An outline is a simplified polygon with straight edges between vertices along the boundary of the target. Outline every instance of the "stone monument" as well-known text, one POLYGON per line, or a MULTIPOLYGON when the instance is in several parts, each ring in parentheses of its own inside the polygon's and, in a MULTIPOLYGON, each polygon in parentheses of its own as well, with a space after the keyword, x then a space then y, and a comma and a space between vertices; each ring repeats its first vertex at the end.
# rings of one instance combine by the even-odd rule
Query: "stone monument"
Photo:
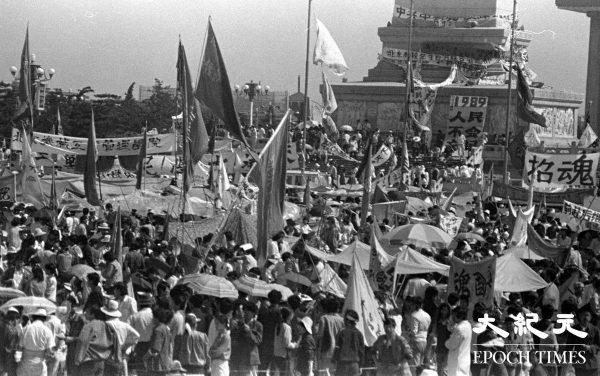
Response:
MULTIPOLYGON (((447 78, 454 63, 459 67, 454 84, 438 89, 430 124, 434 139, 455 129, 454 123, 462 126, 468 137, 476 137, 478 133, 487 132, 491 142, 486 148, 487 160, 503 161, 503 145, 494 146, 494 139, 505 133, 508 76, 503 64, 507 64, 511 32, 512 0, 414 0, 412 58, 415 75, 427 83, 439 83, 447 78)), ((366 119, 381 130, 403 132, 403 117, 405 102, 405 83, 410 16, 410 0, 396 0, 391 21, 377 31, 383 46, 377 63, 361 81, 332 84, 339 107, 334 114, 339 126, 346 124, 353 126, 366 119)), ((532 37, 519 25, 515 34, 514 59, 526 67, 526 73, 533 83, 534 106, 543 112, 548 124, 546 129, 536 126, 541 139, 547 145, 567 145, 576 138, 578 109, 584 99, 581 95, 545 88, 527 64, 527 49, 532 37)), ((526 126, 516 115, 516 78, 513 83, 510 117, 510 134, 517 124, 526 126)))

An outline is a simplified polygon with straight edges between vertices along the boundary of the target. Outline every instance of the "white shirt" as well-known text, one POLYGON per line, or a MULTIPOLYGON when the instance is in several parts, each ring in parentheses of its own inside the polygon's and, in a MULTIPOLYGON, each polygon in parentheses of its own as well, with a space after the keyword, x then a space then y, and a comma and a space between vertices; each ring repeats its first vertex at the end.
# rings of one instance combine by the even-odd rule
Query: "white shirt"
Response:
POLYGON ((128 347, 136 343, 140 336, 138 332, 130 325, 118 319, 114 318, 106 321, 106 324, 114 328, 117 334, 117 338, 120 345, 123 346, 128 347))
POLYGON ((465 320, 457 324, 453 330, 449 339, 446 341, 445 346, 449 349, 448 358, 448 375, 457 376, 469 376, 471 363, 470 354, 471 346, 472 328, 469 322, 465 320))
POLYGON ((140 334, 139 342, 150 342, 154 326, 153 323, 153 316, 151 308, 145 308, 132 315, 129 319, 129 324, 140 334))
POLYGON ((274 258, 279 259, 281 258, 279 248, 277 242, 273 241, 274 240, 269 240, 267 244, 267 259, 270 258, 274 258))
POLYGON ((130 296, 125 295, 122 301, 119 301, 119 310, 122 315, 120 320, 124 322, 128 322, 130 317, 137 312, 137 303, 135 299, 130 296))
POLYGON ((55 344, 54 333, 42 321, 37 320, 25 327, 24 330, 23 335, 20 341, 20 345, 24 350, 35 351, 43 351, 51 349, 56 346, 55 344))
POLYGON ((560 297, 559 289, 558 288, 554 283, 551 283, 544 291, 542 302, 542 305, 549 304, 550 304, 557 310, 559 309, 560 297))

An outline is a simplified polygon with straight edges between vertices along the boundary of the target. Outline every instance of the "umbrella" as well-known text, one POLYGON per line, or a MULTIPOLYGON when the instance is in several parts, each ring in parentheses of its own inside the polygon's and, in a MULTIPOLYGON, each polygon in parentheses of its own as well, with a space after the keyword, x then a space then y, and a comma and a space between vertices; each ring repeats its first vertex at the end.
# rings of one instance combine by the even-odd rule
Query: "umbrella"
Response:
POLYGON ((283 283, 288 282, 292 282, 300 284, 306 286, 310 287, 312 286, 312 282, 306 277, 305 276, 298 273, 293 272, 289 272, 277 277, 278 282, 282 282, 283 283))
POLYGON ((94 273, 101 274, 96 270, 90 266, 85 264, 78 264, 71 267, 68 272, 69 273, 74 276, 78 278, 83 280, 86 279, 87 275, 90 273, 94 273))
POLYGON ((413 244, 417 247, 424 247, 447 248, 452 242, 450 235, 441 229, 430 225, 422 224, 407 224, 409 225, 400 226, 392 230, 384 236, 384 239, 388 239, 391 245, 413 244))
POLYGON ((341 131, 352 132, 353 130, 353 128, 349 125, 344 125, 340 126, 339 130, 341 131))
POLYGON ((484 243, 486 242, 484 238, 480 235, 476 233, 472 232, 464 232, 462 233, 458 233, 455 238, 455 240, 475 240, 484 243))
POLYGON ((247 294, 251 296, 267 298, 269 292, 273 290, 277 290, 281 292, 283 297, 283 300, 287 300, 293 294, 291 290, 283 285, 275 284, 269 284, 264 281, 246 276, 242 276, 242 277, 232 282, 238 290, 247 294))
POLYGON ((26 294, 22 291, 17 289, 5 287, 0 287, 0 299, 12 299, 14 298, 26 296, 26 294))
POLYGON ((190 274, 185 276, 184 276, 179 280, 177 284, 184 284, 191 288, 196 294, 207 295, 222 298, 228 298, 237 299, 239 295, 233 283, 224 278, 208 274, 190 274))
POLYGON ((22 297, 18 297, 10 300, 1 306, 0 307, 0 311, 6 312, 8 308, 13 307, 17 307, 22 306, 25 310, 30 312, 38 308, 43 308, 49 311, 56 311, 56 304, 49 300, 45 298, 41 297, 27 296, 22 297))

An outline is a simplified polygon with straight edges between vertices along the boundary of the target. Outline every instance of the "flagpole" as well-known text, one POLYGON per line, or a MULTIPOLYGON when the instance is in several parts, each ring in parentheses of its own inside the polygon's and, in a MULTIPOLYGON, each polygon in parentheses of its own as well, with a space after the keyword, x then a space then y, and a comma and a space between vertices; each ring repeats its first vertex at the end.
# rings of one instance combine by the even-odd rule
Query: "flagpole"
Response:
MULTIPOLYGON (((406 73, 405 88, 406 91, 405 96, 405 117, 406 121, 404 125, 403 136, 403 149, 406 149, 408 144, 407 142, 408 128, 410 124, 410 108, 409 110, 410 102, 410 85, 412 85, 412 49, 413 27, 414 0, 411 0, 410 4, 409 21, 408 57, 406 73)), ((408 159, 408 154, 407 150, 403 150, 403 155, 402 168, 408 164, 404 159, 408 159)), ((403 178, 404 183, 404 174, 402 174, 403 178)))
POLYGON ((505 121, 505 140, 504 163, 504 168, 503 179, 505 184, 509 184, 508 173, 508 166, 509 160, 508 149, 509 145, 510 115, 510 111, 512 95, 512 76, 513 54, 513 50, 515 31, 516 12, 517 4, 517 0, 513 0, 513 8, 511 26, 511 38, 509 48, 510 48, 509 55, 508 81, 507 96, 506 116, 505 121))
MULTIPOLYGON (((187 195, 187 186, 189 177, 188 174, 188 167, 187 165, 190 161, 187 160, 188 146, 188 135, 187 135, 189 123, 188 98, 188 94, 187 81, 185 78, 188 72, 184 72, 183 76, 185 81, 184 85, 183 106, 183 128, 182 135, 183 167, 183 174, 182 195, 183 201, 181 217, 181 221, 185 223, 185 214, 187 195)), ((185 70, 185 67, 182 68, 185 70)))
POLYGON ((303 162, 301 172, 303 183, 306 180, 305 173, 307 161, 306 148, 306 137, 307 125, 306 123, 309 109, 308 88, 309 61, 310 39, 311 13, 311 8, 312 0, 308 0, 307 28, 306 45, 305 75, 304 90, 304 112, 303 116, 304 126, 302 136, 302 144, 303 162))

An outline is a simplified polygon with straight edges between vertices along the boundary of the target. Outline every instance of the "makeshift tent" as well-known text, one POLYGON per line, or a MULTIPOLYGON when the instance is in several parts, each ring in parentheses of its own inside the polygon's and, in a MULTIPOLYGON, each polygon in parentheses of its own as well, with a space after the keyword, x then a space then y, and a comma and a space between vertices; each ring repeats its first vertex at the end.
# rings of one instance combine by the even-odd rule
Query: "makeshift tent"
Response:
POLYGON ((527 259, 536 261, 540 260, 544 260, 545 258, 539 255, 532 250, 528 247, 527 246, 524 246, 520 247, 514 247, 509 249, 504 253, 507 254, 512 254, 521 259, 527 259))
MULTIPOLYGON (((328 261, 334 262, 350 266, 352 265, 353 255, 356 254, 364 270, 369 270, 371 246, 356 240, 343 249, 341 253, 329 257, 328 261)), ((390 264, 393 260, 391 256, 385 252, 382 248, 377 250, 381 264, 383 268, 390 264)))
POLYGON ((496 291, 509 292, 521 292, 541 289, 547 287, 549 284, 512 252, 498 258, 496 262, 496 272, 494 288, 496 291))
MULTIPOLYGON (((252 215, 244 213, 239 209, 235 207, 229 214, 221 230, 221 236, 224 237, 225 231, 230 231, 237 244, 245 244, 249 243, 255 246, 257 245, 257 234, 256 215, 252 215)), ((218 242, 221 239, 217 239, 218 242)))
POLYGON ((442 264, 431 259, 425 256, 409 247, 404 247, 397 255, 396 257, 394 274, 398 275, 417 274, 436 272, 446 276, 448 276, 450 267, 449 265, 442 264))

